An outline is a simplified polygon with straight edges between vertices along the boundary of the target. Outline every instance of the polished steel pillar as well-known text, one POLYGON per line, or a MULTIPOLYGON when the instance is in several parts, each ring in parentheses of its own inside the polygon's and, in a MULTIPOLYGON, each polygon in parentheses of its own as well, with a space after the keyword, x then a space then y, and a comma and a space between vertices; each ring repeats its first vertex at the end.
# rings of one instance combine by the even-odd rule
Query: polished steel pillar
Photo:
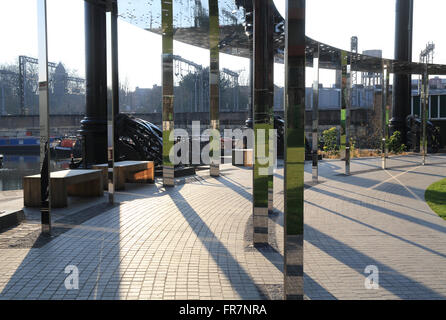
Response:
POLYGON ((304 176, 305 142, 304 130, 305 120, 305 13, 306 0, 286 0, 285 55, 285 123, 284 188, 284 287, 285 299, 303 299, 304 292, 303 283, 303 257, 304 221, 304 176))
POLYGON ((163 97, 162 105, 163 111, 162 117, 163 127, 163 186, 174 186, 174 165, 170 159, 170 153, 173 148, 174 141, 170 139, 174 129, 174 105, 173 60, 173 0, 162 0, 162 79, 163 89, 162 87, 163 97))
MULTIPOLYGON (((220 132, 219 113, 219 79, 220 75, 219 70, 219 47, 218 47, 220 39, 219 20, 219 13, 218 0, 209 0, 209 35, 210 57, 209 91, 210 93, 210 129, 215 133, 212 135, 216 136, 220 132)), ((215 139, 211 135, 210 139, 212 154, 210 157, 210 176, 218 177, 220 173, 220 155, 215 155, 212 153, 219 149, 217 144, 221 143, 215 139)))
POLYGON ((318 146, 319 142, 318 136, 319 112, 318 108, 319 102, 319 46, 318 44, 313 53, 313 72, 314 76, 313 85, 313 93, 312 116, 312 181, 317 184, 318 181, 318 146))
POLYGON ((341 127, 343 127, 343 132, 341 135, 341 150, 344 149, 345 151, 344 160, 345 158, 345 174, 350 176, 350 123, 351 101, 351 57, 347 51, 341 51, 341 66, 342 70, 341 93, 341 127))
POLYGON ((387 151, 387 139, 388 133, 387 114, 388 106, 387 104, 389 92, 389 69, 387 64, 383 62, 382 79, 382 93, 381 118, 382 140, 381 146, 382 168, 384 171, 387 167, 386 165, 387 151))
POLYGON ((269 136, 273 128, 272 117, 273 108, 269 95, 271 75, 269 73, 270 53, 273 42, 269 40, 270 25, 273 25, 272 10, 269 0, 266 5, 263 0, 254 0, 254 72, 253 115, 254 143, 253 193, 253 226, 254 232, 253 239, 254 245, 268 243, 268 192, 269 178, 271 167, 269 156, 269 136))
POLYGON ((114 204, 114 199, 116 175, 114 174, 115 146, 115 116, 119 111, 119 87, 118 64, 118 49, 117 26, 117 3, 113 0, 109 0, 108 5, 108 11, 106 15, 107 51, 107 135, 108 147, 107 151, 108 165, 108 186, 109 202, 114 204))
MULTIPOLYGON (((268 104, 271 128, 268 137, 269 138, 268 147, 269 154, 267 154, 269 167, 268 170, 268 213, 274 213, 274 174, 275 162, 277 158, 277 138, 276 131, 274 131, 274 45, 267 45, 268 50, 266 58, 268 95, 268 104)), ((274 26, 272 14, 272 9, 270 7, 267 28, 267 43, 270 44, 274 43, 274 26)))
POLYGON ((40 134, 40 172, 41 178, 40 182, 41 192, 41 221, 42 233, 50 235, 51 231, 51 187, 50 170, 51 172, 50 161, 49 108, 49 79, 48 75, 47 20, 47 9, 46 0, 38 0, 37 4, 38 26, 39 83, 39 112, 40 134))
POLYGON ((428 115, 429 103, 429 77, 427 69, 427 65, 426 64, 424 73, 422 74, 421 97, 421 111, 422 133, 420 139, 420 150, 422 153, 422 165, 426 165, 427 146, 427 142, 426 127, 428 115))

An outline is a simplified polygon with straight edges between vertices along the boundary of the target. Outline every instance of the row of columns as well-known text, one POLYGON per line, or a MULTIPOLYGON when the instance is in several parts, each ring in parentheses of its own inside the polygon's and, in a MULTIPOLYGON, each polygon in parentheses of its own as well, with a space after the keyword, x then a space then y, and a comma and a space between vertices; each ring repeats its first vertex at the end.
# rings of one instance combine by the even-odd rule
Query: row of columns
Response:
MULTIPOLYGON (((297 1, 287 1, 287 28, 285 66, 286 71, 285 162, 285 240, 284 272, 285 298, 290 299, 303 299, 303 174, 305 149, 304 136, 305 84, 305 0, 297 1)), ((84 152, 85 166, 102 159, 97 148, 102 142, 95 141, 100 135, 103 111, 107 114, 106 156, 109 166, 109 201, 114 202, 114 117, 119 109, 118 103, 117 14, 116 2, 112 2, 107 8, 86 1, 85 6, 86 19, 87 69, 87 116, 82 123, 82 133, 87 137, 84 152), (100 66, 106 70, 99 70, 95 63, 105 54, 107 63, 100 66), (101 35, 105 35, 105 39, 97 39, 101 35), (98 104, 93 109, 93 101, 98 104), (105 10, 109 11, 105 18, 105 10), (106 48, 100 46, 105 44, 106 48)), ((255 150, 263 149, 263 154, 256 152, 253 177, 254 244, 264 244, 268 242, 268 209, 272 209, 273 168, 269 158, 269 136, 273 128, 273 69, 274 57, 272 43, 273 28, 272 7, 263 5, 263 1, 255 0, 254 73, 253 113, 255 144, 255 150)), ((47 60, 46 0, 38 0, 39 29, 39 74, 41 137, 41 149, 42 231, 50 235, 51 227, 49 128, 48 73, 47 60)), ((163 181, 165 186, 174 186, 174 168, 168 155, 174 144, 169 138, 174 129, 173 108, 173 19, 172 0, 162 0, 162 25, 163 31, 162 46, 163 118, 163 181)), ((210 13, 211 17, 210 40, 211 127, 215 130, 219 130, 218 115, 218 43, 219 39, 218 14, 218 0, 210 0, 210 13)), ((218 163, 212 163, 211 174, 218 175, 218 163)))
MULTIPOLYGON (((351 105, 352 85, 351 81, 352 63, 353 59, 349 52, 343 51, 341 53, 340 64, 342 77, 341 86, 341 112, 340 116, 341 122, 341 135, 340 139, 341 145, 341 151, 344 150, 345 175, 350 175, 351 145, 350 146, 351 116, 351 105)), ((390 80, 390 65, 383 59, 381 75, 382 87, 381 110, 381 147, 382 169, 387 169, 387 163, 388 151, 387 142, 389 138, 390 127, 389 116, 390 106, 389 102, 390 80)), ((319 84, 318 80, 319 74, 319 52, 317 47, 313 53, 313 65, 314 71, 312 117, 312 139, 313 143, 312 150, 312 176, 313 182, 318 182, 318 120, 319 118, 318 105, 319 84)), ((428 118, 429 98, 429 75, 426 63, 422 74, 421 97, 421 111, 422 133, 420 137, 420 149, 422 157, 421 165, 426 165, 427 147, 427 136, 426 127, 428 118)))
MULTIPOLYGON (((305 0, 286 0, 285 72, 285 118, 284 195, 284 286, 286 299, 303 299, 303 246, 304 214, 303 205, 305 145, 305 52, 306 48, 305 27, 305 0)), ((85 165, 107 159, 109 164, 109 186, 110 202, 113 202, 114 186, 114 115, 118 114, 117 27, 117 10, 115 1, 108 8, 85 1, 86 27, 87 115, 82 122, 82 133, 87 137, 84 146, 85 165), (103 135, 103 119, 107 119, 107 134, 103 135), (101 136, 108 137, 105 149, 101 136), (105 60, 104 53, 108 64, 98 63, 105 60), (107 100, 107 82, 110 94, 107 100), (109 12, 105 19, 105 9, 109 12), (108 72, 102 69, 108 67, 108 72)), ((253 173, 253 208, 254 244, 268 244, 268 212, 272 210, 273 180, 273 165, 269 160, 270 134, 273 128, 273 72, 274 64, 272 7, 270 0, 266 6, 262 0, 254 0, 253 89, 254 164, 253 173)), ((162 0, 162 35, 163 131, 163 182, 165 186, 174 186, 174 165, 168 157, 174 143, 170 139, 174 129, 173 56, 173 5, 171 0, 162 0)), ((41 150, 42 230, 49 232, 51 224, 50 211, 49 147, 47 42, 46 35, 46 0, 39 0, 39 97, 41 130, 41 150)), ((209 0, 210 24, 209 36, 210 56, 210 111, 211 129, 219 131, 219 54, 218 50, 219 36, 218 0, 209 0)), ((341 118, 345 123, 345 173, 350 174, 350 154, 351 56, 344 50, 341 55, 342 81, 342 96, 341 118)), ((313 109, 313 180, 317 181, 318 111, 318 96, 319 48, 314 52, 313 63, 315 70, 313 109)), ((426 153, 425 119, 427 112, 427 69, 424 75, 423 116, 423 155, 426 153)), ((386 82, 386 89, 383 93, 383 114, 386 106, 385 98, 388 88, 388 66, 383 66, 383 75, 386 82)), ((219 162, 211 162, 211 175, 219 176, 219 162)), ((383 128, 383 146, 387 135, 383 128)))

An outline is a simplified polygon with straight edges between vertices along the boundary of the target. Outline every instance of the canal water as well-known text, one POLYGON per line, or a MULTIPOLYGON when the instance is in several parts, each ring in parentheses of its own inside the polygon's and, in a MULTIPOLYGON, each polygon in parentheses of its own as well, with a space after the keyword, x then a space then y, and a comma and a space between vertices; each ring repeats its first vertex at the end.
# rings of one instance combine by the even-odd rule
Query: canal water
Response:
MULTIPOLYGON (((4 154, 3 166, 0 170, 0 191, 23 189, 23 177, 29 175, 38 174, 40 165, 40 155, 22 155, 4 154)), ((55 160, 51 161, 51 170, 54 171, 69 168, 70 158, 65 160, 55 160)))

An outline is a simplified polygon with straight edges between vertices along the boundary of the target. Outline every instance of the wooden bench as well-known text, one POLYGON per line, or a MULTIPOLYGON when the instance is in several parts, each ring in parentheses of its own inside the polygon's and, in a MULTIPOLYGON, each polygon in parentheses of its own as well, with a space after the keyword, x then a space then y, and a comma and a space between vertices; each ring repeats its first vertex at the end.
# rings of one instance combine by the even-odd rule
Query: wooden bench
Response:
MULTIPOLYGON (((102 174, 101 170, 61 170, 63 171, 51 172, 51 206, 55 208, 66 207, 67 205, 67 196, 96 197, 103 196, 102 181, 102 174)), ((29 176, 23 177, 24 195, 24 203, 25 207, 40 207, 41 203, 41 195, 40 174, 29 176)))
MULTIPOLYGON (((142 183, 153 183, 155 178, 154 163, 153 161, 122 161, 114 163, 114 171, 116 175, 115 181, 116 181, 115 189, 120 190, 125 189, 125 182, 142 183)), ((108 164, 99 164, 91 166, 95 169, 99 169, 102 170, 103 178, 103 187, 106 191, 108 188, 108 173, 110 169, 108 168, 108 164)))

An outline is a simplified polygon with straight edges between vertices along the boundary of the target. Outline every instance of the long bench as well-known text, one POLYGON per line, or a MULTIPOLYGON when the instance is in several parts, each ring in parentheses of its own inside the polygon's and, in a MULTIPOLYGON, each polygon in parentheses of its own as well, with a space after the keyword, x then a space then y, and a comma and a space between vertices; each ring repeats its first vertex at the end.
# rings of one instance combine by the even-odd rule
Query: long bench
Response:
MULTIPOLYGON (((55 208, 66 207, 67 205, 67 196, 94 197, 98 197, 103 196, 102 170, 61 170, 63 171, 51 172, 51 206, 55 208)), ((39 207, 41 204, 41 197, 40 174, 23 177, 24 195, 24 203, 25 207, 39 207)))
MULTIPOLYGON (((153 161, 122 161, 114 163, 114 171, 116 175, 115 183, 116 181, 115 190, 121 190, 125 189, 125 182, 142 183, 153 183, 155 178, 154 163, 153 161)), ((95 169, 99 169, 102 170, 103 178, 103 187, 105 190, 108 189, 108 173, 110 169, 108 168, 108 164, 99 164, 91 166, 95 169)))

